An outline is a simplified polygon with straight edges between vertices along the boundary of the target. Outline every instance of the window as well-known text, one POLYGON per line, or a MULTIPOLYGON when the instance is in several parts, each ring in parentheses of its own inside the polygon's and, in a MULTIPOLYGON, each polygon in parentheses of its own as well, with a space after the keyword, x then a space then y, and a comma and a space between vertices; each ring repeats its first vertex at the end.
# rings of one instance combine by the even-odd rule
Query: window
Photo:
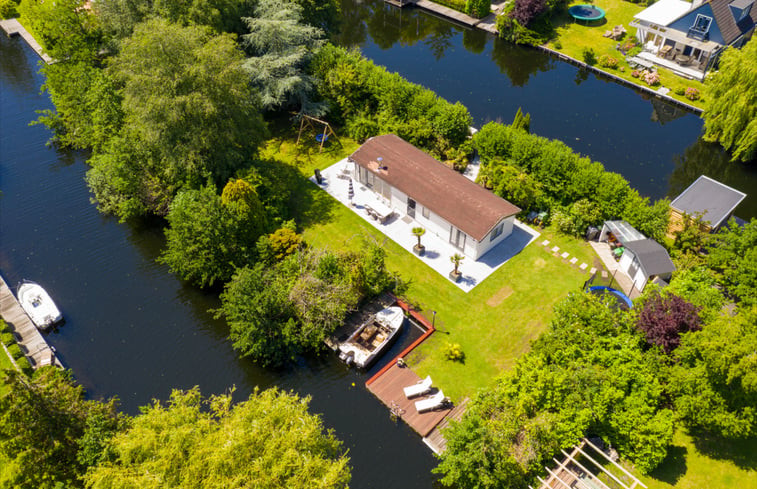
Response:
POLYGON ((422 216, 427 219, 431 218, 430 217, 430 212, 428 208, 424 206, 423 205, 422 212, 422 216))
POLYGON ((502 234, 504 226, 504 222, 502 222, 494 228, 492 232, 490 237, 490 241, 493 241, 502 234))
POLYGON ((702 33, 706 33, 709 29, 713 18, 700 14, 698 14, 692 27, 692 29, 702 33))

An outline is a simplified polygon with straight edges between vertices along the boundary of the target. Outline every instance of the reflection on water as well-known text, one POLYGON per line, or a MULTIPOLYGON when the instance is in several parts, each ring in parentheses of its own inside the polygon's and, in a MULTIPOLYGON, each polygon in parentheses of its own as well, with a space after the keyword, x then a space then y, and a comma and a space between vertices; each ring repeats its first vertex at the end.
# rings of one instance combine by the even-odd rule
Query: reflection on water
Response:
MULTIPOLYGON (((702 122, 696 115, 558 60, 540 51, 504 42, 480 30, 466 28, 438 18, 420 9, 409 7, 402 9, 393 7, 380 0, 342 0, 344 19, 341 33, 333 39, 340 45, 360 48, 367 57, 414 82, 426 86, 450 101, 460 101, 469 108, 477 126, 492 120, 510 122, 519 107, 531 114, 531 131, 539 135, 562 140, 576 151, 604 164, 607 169, 620 173, 643 194, 657 199, 669 195, 672 180, 685 187, 698 176, 697 171, 716 178, 715 173, 723 176, 728 184, 748 194, 757 194, 753 165, 728 165, 718 148, 701 142, 702 122), (681 176, 681 166, 691 169, 681 176)), ((746 218, 757 215, 757 210, 750 200, 743 203, 736 214, 746 218)))

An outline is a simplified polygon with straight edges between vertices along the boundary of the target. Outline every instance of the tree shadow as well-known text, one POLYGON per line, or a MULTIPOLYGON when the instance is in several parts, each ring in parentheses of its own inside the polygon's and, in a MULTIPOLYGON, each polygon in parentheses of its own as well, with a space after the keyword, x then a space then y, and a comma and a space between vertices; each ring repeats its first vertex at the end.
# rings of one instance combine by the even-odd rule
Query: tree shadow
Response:
POLYGON ((757 470, 757 437, 740 440, 731 440, 712 434, 705 432, 696 431, 691 433, 695 445, 698 451, 710 458, 717 460, 723 460, 730 461, 743 470, 757 470))
POLYGON ((671 485, 675 485, 687 472, 687 463, 686 459, 688 451, 686 447, 680 446, 671 446, 668 450, 668 454, 661 464, 649 474, 653 478, 671 485))

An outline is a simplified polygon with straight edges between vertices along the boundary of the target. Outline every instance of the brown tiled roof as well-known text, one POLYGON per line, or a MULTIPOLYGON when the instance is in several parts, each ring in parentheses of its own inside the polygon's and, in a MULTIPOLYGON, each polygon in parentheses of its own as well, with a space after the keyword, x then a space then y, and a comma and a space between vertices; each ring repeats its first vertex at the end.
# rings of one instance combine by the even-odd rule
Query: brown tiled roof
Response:
POLYGON ((748 32, 752 29, 757 21, 757 6, 753 5, 749 15, 746 16, 741 22, 737 23, 730 6, 733 0, 710 0, 710 4, 712 9, 715 20, 726 44, 729 45, 736 40, 739 36, 748 32))
POLYGON ((517 214, 521 209, 468 179, 392 133, 371 138, 349 157, 351 161, 374 172, 380 178, 444 219, 479 242, 504 218, 517 214), (377 160, 380 156, 387 170, 379 170, 377 160))

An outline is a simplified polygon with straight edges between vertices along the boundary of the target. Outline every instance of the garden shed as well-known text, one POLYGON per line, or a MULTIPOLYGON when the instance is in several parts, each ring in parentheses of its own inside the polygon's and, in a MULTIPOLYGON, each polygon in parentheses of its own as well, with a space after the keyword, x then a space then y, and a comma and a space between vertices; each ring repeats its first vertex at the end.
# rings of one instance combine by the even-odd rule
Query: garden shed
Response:
POLYGON ((649 280, 657 278, 667 282, 675 268, 665 248, 655 241, 646 237, 626 221, 606 221, 600 234, 599 241, 607 242, 618 262, 618 268, 628 274, 632 281, 634 287, 641 293, 649 280))
POLYGON ((396 211, 409 223, 414 222, 448 242, 466 256, 476 260, 511 235, 516 214, 520 212, 518 207, 465 177, 394 134, 386 134, 369 139, 348 158, 354 165, 353 178, 379 196, 387 206, 396 211))
POLYGON ((683 229, 685 224, 685 214, 692 218, 701 214, 704 231, 709 232, 715 232, 732 217, 735 209, 747 195, 702 174, 701 176, 670 203, 671 211, 668 228, 668 236, 672 238, 674 234, 683 229))

